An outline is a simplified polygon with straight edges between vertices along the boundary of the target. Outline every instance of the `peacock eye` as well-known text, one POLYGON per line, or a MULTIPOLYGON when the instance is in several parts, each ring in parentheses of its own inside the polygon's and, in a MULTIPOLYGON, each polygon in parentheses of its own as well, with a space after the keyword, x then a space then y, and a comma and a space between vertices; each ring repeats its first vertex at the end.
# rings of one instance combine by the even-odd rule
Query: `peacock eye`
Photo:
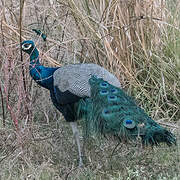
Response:
POLYGON ((111 93, 115 94, 119 91, 118 90, 114 88, 110 90, 111 92, 111 93))
POLYGON ((102 113, 107 115, 107 114, 111 113, 106 109, 103 109, 102 113))
POLYGON ((101 82, 100 85, 100 87, 105 88, 109 87, 108 86, 108 83, 104 82, 101 82))
POLYGON ((117 96, 113 95, 109 95, 108 98, 109 101, 117 101, 117 96))
POLYGON ((136 125, 134 121, 130 119, 126 119, 125 121, 124 119, 123 125, 128 129, 133 129, 136 125))
POLYGON ((111 112, 107 109, 106 108, 102 110, 102 117, 106 118, 107 117, 111 115, 111 112))
POLYGON ((27 50, 31 48, 32 46, 32 44, 26 43, 22 45, 22 49, 25 50, 27 50))
POLYGON ((106 95, 110 93, 106 90, 101 90, 100 93, 100 95, 106 95))

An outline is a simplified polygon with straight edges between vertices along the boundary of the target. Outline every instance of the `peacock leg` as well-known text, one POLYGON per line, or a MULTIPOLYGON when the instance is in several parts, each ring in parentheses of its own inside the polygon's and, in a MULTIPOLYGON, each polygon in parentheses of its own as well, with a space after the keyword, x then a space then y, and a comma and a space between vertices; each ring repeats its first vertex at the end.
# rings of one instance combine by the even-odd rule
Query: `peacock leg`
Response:
POLYGON ((79 167, 82 167, 83 166, 82 155, 80 144, 80 140, 79 133, 77 126, 77 123, 75 122, 70 122, 71 127, 73 132, 73 135, 76 141, 78 149, 79 159, 79 167))

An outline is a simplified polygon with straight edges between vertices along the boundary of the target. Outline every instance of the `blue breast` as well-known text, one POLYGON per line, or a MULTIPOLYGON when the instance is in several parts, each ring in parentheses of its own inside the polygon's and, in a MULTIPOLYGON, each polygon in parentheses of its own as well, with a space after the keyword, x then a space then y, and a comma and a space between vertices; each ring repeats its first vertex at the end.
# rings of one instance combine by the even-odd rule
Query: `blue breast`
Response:
POLYGON ((53 88, 53 73, 59 68, 53 68, 45 67, 41 65, 37 65, 33 67, 31 65, 30 68, 30 74, 35 81, 41 86, 47 89, 52 90, 53 88))

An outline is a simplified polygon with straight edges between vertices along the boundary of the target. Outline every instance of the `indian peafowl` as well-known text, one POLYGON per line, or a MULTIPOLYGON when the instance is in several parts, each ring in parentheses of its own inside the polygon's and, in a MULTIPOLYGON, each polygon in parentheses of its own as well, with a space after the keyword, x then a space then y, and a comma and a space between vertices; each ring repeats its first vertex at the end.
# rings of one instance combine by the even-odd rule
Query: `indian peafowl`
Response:
POLYGON ((49 90, 50 92, 51 99, 54 105, 63 115, 66 121, 70 122, 75 139, 78 147, 79 159, 79 166, 83 165, 79 137, 79 133, 77 127, 76 120, 82 118, 85 120, 87 134, 98 133, 105 135, 111 135, 118 138, 121 142, 123 140, 134 139, 134 141, 137 137, 141 137, 143 145, 144 144, 158 145, 160 142, 164 142, 168 145, 176 144, 176 139, 174 135, 151 119, 142 109, 135 104, 134 100, 130 97, 121 89, 121 85, 118 79, 112 74, 105 69, 95 64, 73 64, 55 68, 45 67, 40 64, 39 57, 39 53, 33 41, 28 40, 21 43, 22 50, 30 55, 30 64, 29 66, 30 74, 35 81, 41 86, 49 90))

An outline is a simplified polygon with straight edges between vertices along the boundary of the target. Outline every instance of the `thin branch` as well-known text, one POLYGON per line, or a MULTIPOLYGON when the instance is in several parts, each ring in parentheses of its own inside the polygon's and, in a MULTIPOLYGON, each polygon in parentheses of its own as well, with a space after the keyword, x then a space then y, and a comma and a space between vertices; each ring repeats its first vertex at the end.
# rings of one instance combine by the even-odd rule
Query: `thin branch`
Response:
POLYGON ((20 0, 20 12, 19 27, 19 31, 20 37, 19 35, 20 47, 20 53, 22 65, 21 69, 22 68, 23 83, 25 92, 26 92, 26 86, 25 75, 23 63, 23 58, 21 46, 22 38, 22 17, 23 13, 24 1, 26 0, 20 0))
POLYGON ((0 91, 1 101, 2 109, 3 123, 3 127, 5 127, 5 114, 4 103, 4 99, 1 86, 0 84, 0 91))

